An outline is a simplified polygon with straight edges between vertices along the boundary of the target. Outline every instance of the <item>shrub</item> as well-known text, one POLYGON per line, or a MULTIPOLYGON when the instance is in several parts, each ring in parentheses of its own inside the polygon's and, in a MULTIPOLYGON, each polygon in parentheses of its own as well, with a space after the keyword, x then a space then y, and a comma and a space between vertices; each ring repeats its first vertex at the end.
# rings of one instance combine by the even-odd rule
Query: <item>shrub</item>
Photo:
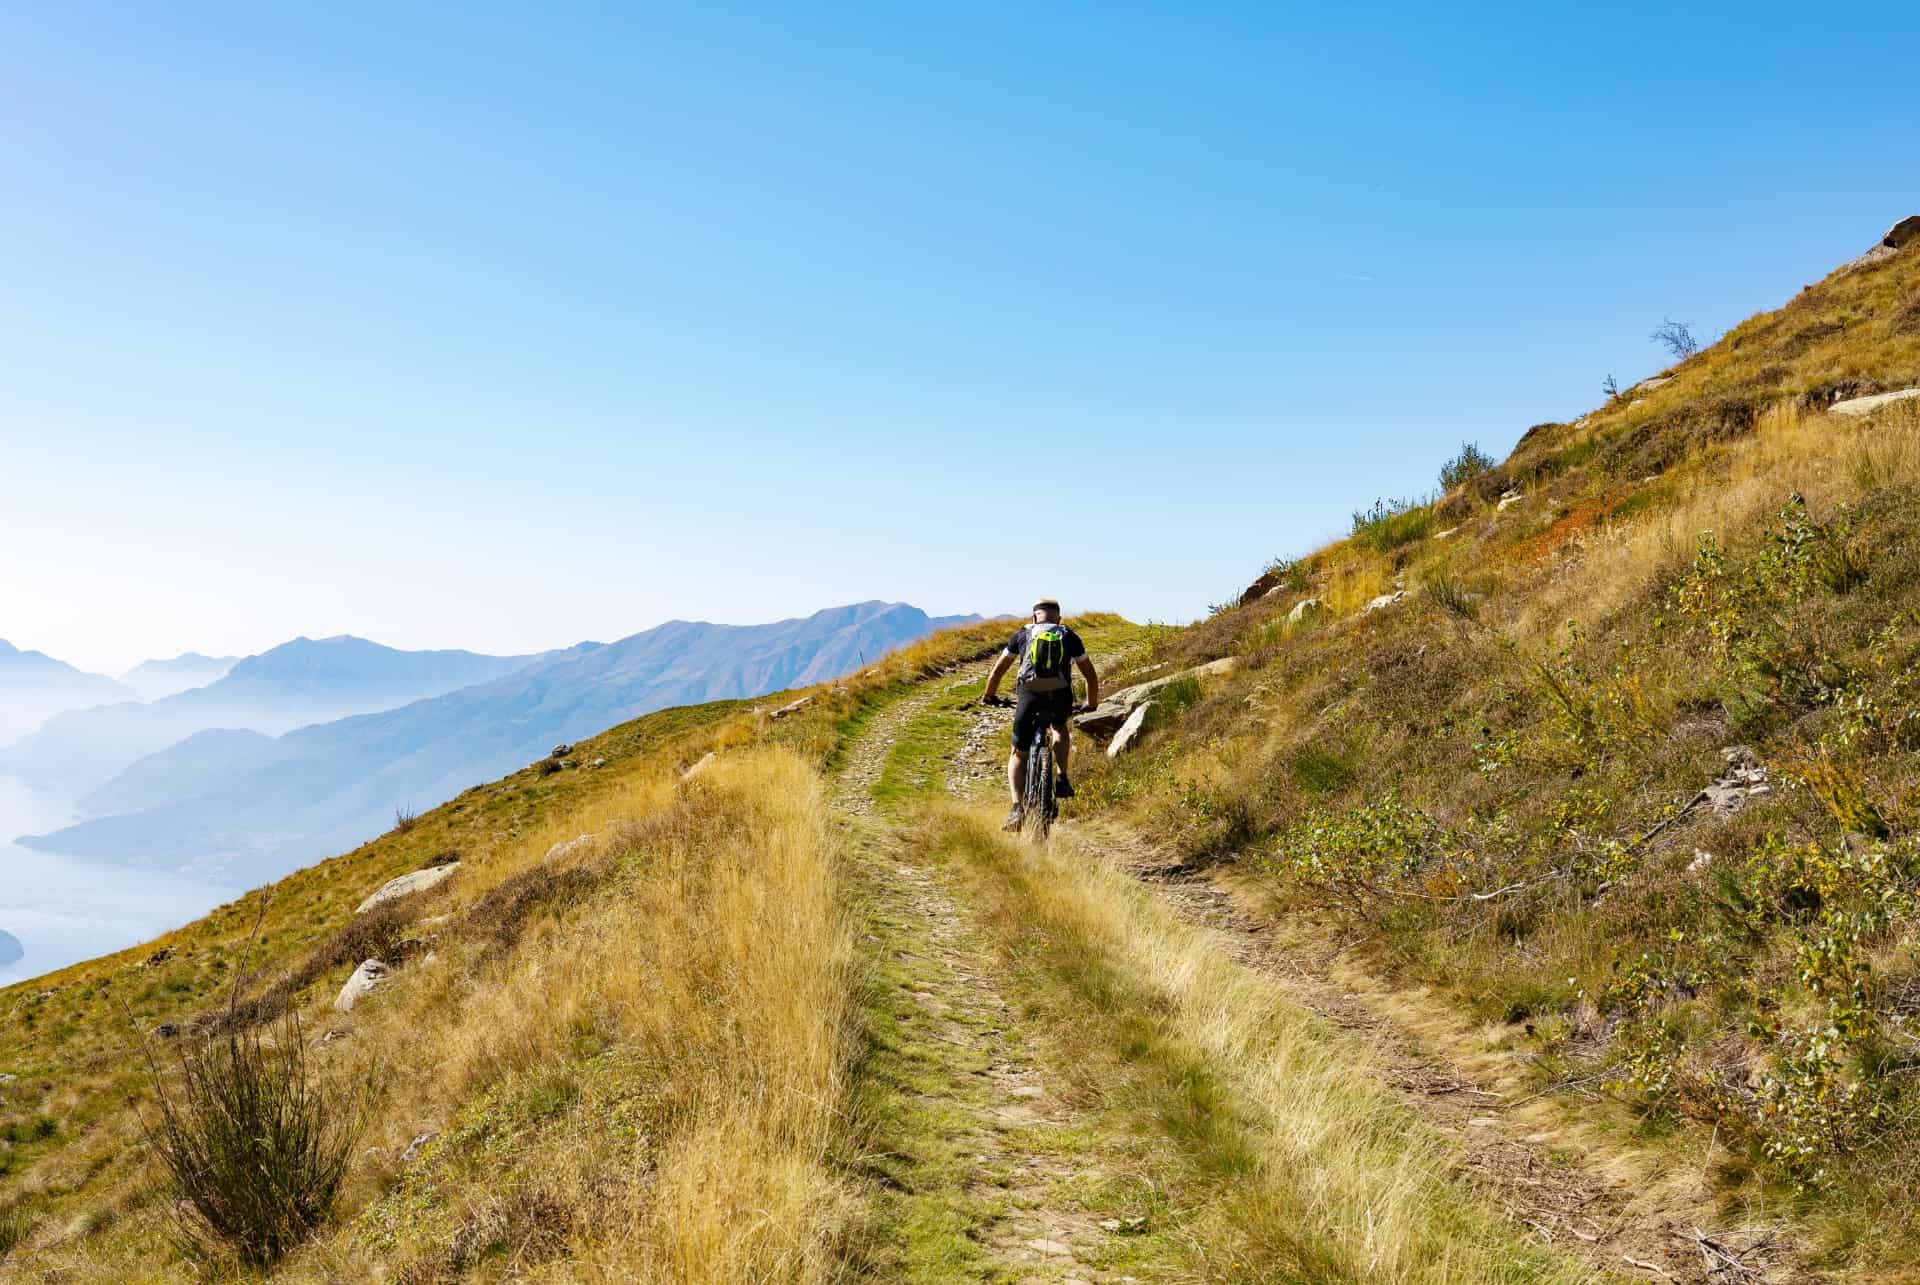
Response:
POLYGON ((25 1241, 32 1234, 33 1224, 25 1211, 16 1206, 0 1210, 0 1257, 4 1257, 13 1247, 25 1241))
POLYGON ((1463 443, 1460 452, 1441 466, 1439 479, 1442 489, 1448 491, 1493 467, 1495 462, 1474 443, 1463 443))
POLYGON ((1438 575, 1423 586, 1423 595, 1451 613, 1464 619, 1474 619, 1477 615, 1479 596, 1449 576, 1438 575))
POLYGON ((1651 341, 1665 348, 1676 361, 1682 361, 1696 354, 1701 346, 1692 332, 1690 323, 1667 319, 1650 334, 1651 341))
POLYGON ((1377 499, 1370 508, 1354 512, 1352 519, 1352 536, 1357 542, 1381 552, 1386 552, 1427 536, 1433 526, 1434 516, 1430 498, 1377 499))
POLYGON ((236 1030, 185 1046, 178 1055, 178 1084, 169 1090, 149 1052, 159 1112, 156 1122, 143 1122, 147 1140, 172 1184, 182 1231, 191 1245, 205 1252, 224 1245, 246 1263, 258 1266, 276 1261, 303 1240, 327 1216, 342 1184, 365 1120, 369 1085, 349 1095, 332 1092, 311 1076, 300 1023, 284 1019, 269 1043, 258 1028, 236 1030))
POLYGON ((406 806, 396 806, 395 810, 393 832, 398 833, 405 833, 413 828, 417 820, 417 813, 413 808, 406 806))

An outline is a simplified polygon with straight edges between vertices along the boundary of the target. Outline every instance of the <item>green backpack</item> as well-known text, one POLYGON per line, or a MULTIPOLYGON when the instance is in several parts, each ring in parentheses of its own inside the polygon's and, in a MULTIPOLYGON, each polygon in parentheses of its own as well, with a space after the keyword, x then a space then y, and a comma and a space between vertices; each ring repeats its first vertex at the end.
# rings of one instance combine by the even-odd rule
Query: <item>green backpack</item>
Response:
POLYGON ((1067 633, 1063 625, 1055 623, 1034 626, 1029 632, 1026 652, 1020 676, 1021 685, 1032 691, 1058 690, 1070 686, 1067 633))

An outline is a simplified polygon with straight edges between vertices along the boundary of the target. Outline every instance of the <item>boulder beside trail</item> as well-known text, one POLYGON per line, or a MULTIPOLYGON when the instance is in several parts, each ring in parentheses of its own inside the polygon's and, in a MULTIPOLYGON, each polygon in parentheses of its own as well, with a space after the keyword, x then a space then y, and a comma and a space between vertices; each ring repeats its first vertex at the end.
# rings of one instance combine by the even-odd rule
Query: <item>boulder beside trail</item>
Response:
POLYGON ((1131 747, 1138 737, 1144 726, 1144 722, 1153 704, 1150 700, 1135 707, 1112 740, 1106 751, 1108 758, 1117 757, 1131 747))
POLYGON ((1311 597, 1302 600, 1294 605, 1287 615, 1286 619, 1289 624, 1299 624, 1306 620, 1310 615, 1316 615, 1324 609, 1323 601, 1316 597, 1311 597))
POLYGON ((1861 417, 1869 415, 1885 406, 1920 397, 1920 387, 1900 390, 1834 402, 1828 409, 1835 414, 1852 417, 1861 417))
POLYGON ((702 774, 714 764, 718 758, 717 752, 709 751, 701 758, 683 771, 680 779, 684 782, 692 779, 702 774))
POLYGON ((1167 676, 1118 690, 1109 694, 1098 707, 1077 716, 1072 720, 1075 727, 1099 738, 1117 734, 1131 717, 1136 709, 1165 687, 1188 678, 1201 679, 1230 673, 1239 663, 1237 657, 1228 656, 1167 676))
POLYGON ((809 706, 813 701, 813 696, 806 696, 773 710, 770 717, 775 720, 780 720, 809 706))
POLYGON ((383 885, 359 904, 354 913, 361 914, 392 901, 436 886, 454 874, 461 867, 459 860, 396 876, 383 885))
POLYGON ((350 1012, 360 999, 390 978, 392 969, 378 959, 371 958, 362 962, 344 985, 335 1002, 335 1009, 343 1013, 350 1012))

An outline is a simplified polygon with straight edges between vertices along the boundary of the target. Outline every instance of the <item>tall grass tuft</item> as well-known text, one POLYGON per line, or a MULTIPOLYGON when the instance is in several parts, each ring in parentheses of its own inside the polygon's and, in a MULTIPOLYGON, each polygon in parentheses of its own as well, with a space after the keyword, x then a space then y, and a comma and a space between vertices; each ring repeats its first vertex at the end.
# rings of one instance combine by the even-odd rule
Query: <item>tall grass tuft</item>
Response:
POLYGON ((299 1244, 326 1218, 342 1185, 365 1121, 370 1085, 344 1093, 332 1091, 313 1077, 299 1021, 290 1015, 279 1022, 270 1042, 259 1027, 231 1031, 187 1046, 179 1053, 177 1083, 170 1089, 150 1053, 149 1066, 155 1078, 158 1120, 144 1123, 147 1141, 172 1183, 181 1230, 190 1250, 205 1258, 224 1248, 248 1265, 270 1265, 299 1244))

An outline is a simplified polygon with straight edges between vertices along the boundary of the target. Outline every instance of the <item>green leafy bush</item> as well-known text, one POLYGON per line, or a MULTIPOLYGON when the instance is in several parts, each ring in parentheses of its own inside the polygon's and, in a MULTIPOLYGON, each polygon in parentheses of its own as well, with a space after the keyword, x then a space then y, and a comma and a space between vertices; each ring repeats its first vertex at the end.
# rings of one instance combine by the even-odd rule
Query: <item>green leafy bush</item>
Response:
POLYGON ((1460 452, 1441 466, 1439 479, 1442 490, 1449 490, 1494 467, 1495 461, 1481 450, 1475 443, 1463 443, 1460 452))

